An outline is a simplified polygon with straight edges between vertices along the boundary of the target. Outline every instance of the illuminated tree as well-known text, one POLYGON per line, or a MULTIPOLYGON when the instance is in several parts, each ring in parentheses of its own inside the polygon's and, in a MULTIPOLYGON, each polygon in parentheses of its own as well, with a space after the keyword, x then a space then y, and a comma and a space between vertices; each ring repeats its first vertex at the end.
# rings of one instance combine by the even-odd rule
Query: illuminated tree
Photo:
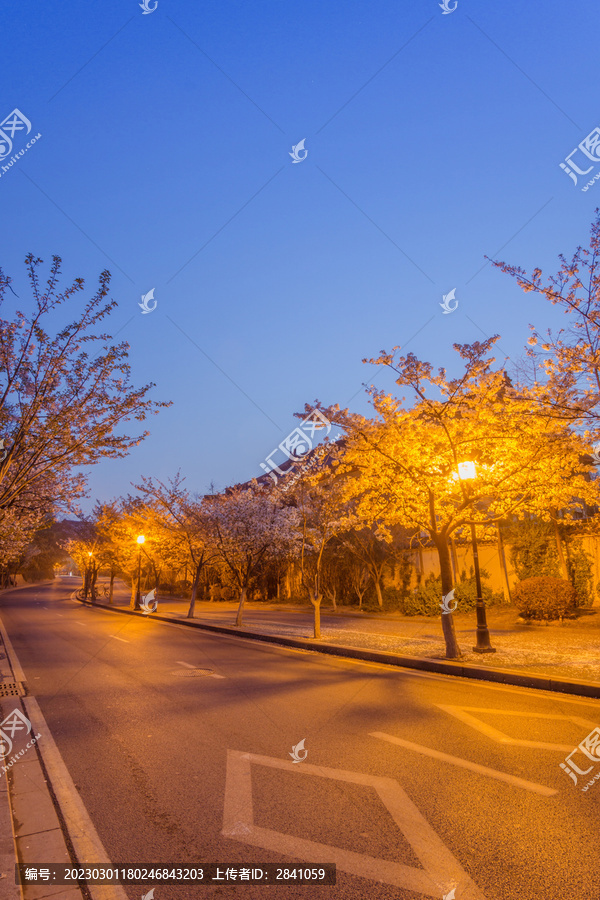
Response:
POLYGON ((331 469, 301 470, 294 485, 287 496, 290 503, 294 505, 299 515, 297 526, 300 539, 300 570, 302 587, 314 608, 314 639, 321 639, 320 610, 324 592, 323 579, 324 556, 326 549, 355 523, 347 496, 345 478, 332 474, 339 464, 339 448, 333 448, 329 457, 331 469))
POLYGON ((171 543, 173 550, 172 556, 178 557, 180 565, 189 562, 194 573, 193 577, 190 604, 186 617, 193 618, 199 583, 204 568, 214 563, 219 555, 213 539, 214 532, 209 514, 209 504, 191 496, 183 487, 183 479, 179 473, 167 484, 144 477, 141 484, 135 486, 143 495, 147 504, 153 505, 158 514, 157 524, 163 538, 171 543))
POLYGON ((297 521, 297 512, 290 508, 282 508, 271 490, 254 482, 250 488, 235 488, 223 493, 205 498, 204 508, 212 533, 217 553, 239 591, 239 602, 235 625, 243 625, 243 610, 248 588, 252 580, 272 555, 290 547, 294 541, 294 531, 297 521))
MULTIPOLYGON (((394 363, 393 354, 384 354, 369 362, 389 367, 395 374, 398 387, 411 389, 415 397, 412 407, 382 391, 370 390, 376 415, 373 420, 335 408, 323 410, 330 420, 346 426, 345 470, 352 476, 346 479, 349 495, 356 499, 358 517, 387 529, 400 524, 415 534, 425 531, 437 549, 440 567, 442 595, 447 595, 453 587, 449 542, 451 534, 474 523, 478 528, 514 515, 529 512, 548 518, 550 507, 568 507, 576 497, 590 496, 590 483, 585 481, 586 466, 581 463, 582 440, 553 416, 541 413, 531 393, 515 391, 503 371, 492 371, 493 358, 489 354, 497 338, 468 345, 454 345, 464 363, 464 373, 452 379, 411 353, 394 363), (459 462, 475 462, 478 477, 471 483, 459 478, 459 462)), ((441 616, 447 658, 461 658, 451 613, 441 616)))

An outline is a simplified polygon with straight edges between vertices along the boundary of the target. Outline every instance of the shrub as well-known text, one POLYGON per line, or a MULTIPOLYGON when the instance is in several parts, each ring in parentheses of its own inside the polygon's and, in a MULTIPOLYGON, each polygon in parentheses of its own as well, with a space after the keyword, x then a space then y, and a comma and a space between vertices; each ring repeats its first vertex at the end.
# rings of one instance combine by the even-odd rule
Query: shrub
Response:
POLYGON ((585 551, 580 541, 575 540, 567 544, 567 566, 569 573, 569 578, 575 590, 577 607, 591 605, 592 601, 592 582, 593 584, 592 565, 593 561, 591 556, 585 551))
POLYGON ((518 578, 522 581, 538 575, 547 576, 558 576, 559 569, 556 545, 552 524, 535 518, 531 518, 512 523, 503 530, 504 536, 510 545, 510 559, 518 578))
POLYGON ((528 619, 556 620, 563 617, 568 609, 574 607, 576 599, 576 594, 572 585, 567 581, 559 578, 548 576, 538 576, 528 578, 518 583, 513 590, 513 599, 522 617, 528 619))

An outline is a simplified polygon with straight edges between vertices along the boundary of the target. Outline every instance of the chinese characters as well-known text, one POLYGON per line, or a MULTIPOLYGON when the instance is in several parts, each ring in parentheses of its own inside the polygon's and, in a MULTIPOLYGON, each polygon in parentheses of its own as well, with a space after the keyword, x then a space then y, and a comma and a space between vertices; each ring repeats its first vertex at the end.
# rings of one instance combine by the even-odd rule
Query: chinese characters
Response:
POLYGON ((316 431, 326 429, 327 436, 331 429, 331 424, 320 410, 314 409, 278 446, 275 450, 268 454, 264 463, 260 463, 261 468, 277 483, 278 477, 287 474, 271 459, 280 450, 293 465, 298 462, 302 462, 313 447, 313 439, 316 431))

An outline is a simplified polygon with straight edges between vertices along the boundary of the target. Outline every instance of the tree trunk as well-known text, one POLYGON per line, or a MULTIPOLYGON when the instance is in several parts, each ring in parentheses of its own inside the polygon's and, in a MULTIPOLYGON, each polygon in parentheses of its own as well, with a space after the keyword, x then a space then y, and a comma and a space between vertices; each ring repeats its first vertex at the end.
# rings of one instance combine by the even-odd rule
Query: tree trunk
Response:
POLYGON ((569 574, 563 550, 561 537, 558 525, 557 519, 553 518, 553 524, 558 557, 562 576, 565 580, 569 581, 569 574))
POLYGON ((194 616, 196 597, 202 569, 202 563, 198 563, 196 570, 193 584, 192 588, 190 604, 187 615, 187 618, 193 618, 194 616))
POLYGON ((336 599, 337 589, 338 588, 334 587, 331 592, 331 598, 334 611, 338 610, 337 609, 336 599))
POLYGON ((374 577, 374 582, 377 598, 378 604, 380 608, 383 606, 383 599, 381 589, 380 581, 378 577, 374 577))
POLYGON ((424 578, 424 566, 423 549, 419 544, 418 551, 418 567, 420 578, 424 578))
POLYGON ((114 587, 115 571, 111 568, 110 580, 109 593, 109 604, 112 604, 113 602, 114 587))
POLYGON ((314 639, 321 639, 320 620, 320 610, 322 598, 322 594, 315 592, 315 596, 311 598, 311 602, 314 608, 314 639))
POLYGON ((96 603, 96 583, 98 575, 98 570, 94 569, 92 572, 91 583, 90 587, 91 589, 91 599, 92 603, 96 603))
POLYGON ((450 551, 452 568, 453 580, 456 585, 459 579, 459 573, 458 560, 456 548, 454 541, 451 537, 450 540, 450 551))
MULTIPOLYGON (((453 586, 452 579, 452 573, 450 555, 448 543, 446 538, 437 536, 434 540, 435 545, 438 553, 442 585, 442 599, 451 591, 453 586)), ((462 658, 462 654, 457 642, 453 617, 452 613, 442 613, 441 617, 442 621, 442 629, 446 645, 446 659, 458 659, 462 658)))
POLYGON ((500 566, 503 578, 503 592, 505 600, 509 603, 513 602, 511 594, 506 561, 504 544, 499 523, 497 525, 497 535, 498 553, 500 562, 500 566))
POLYGON ((236 620, 235 625, 240 627, 243 623, 242 618, 243 614, 243 610, 246 597, 247 589, 245 585, 241 590, 239 604, 237 612, 236 620))
MULTIPOLYGON (((132 575, 132 592, 130 602, 130 609, 133 610, 140 609, 140 608, 137 602, 137 596, 138 580, 136 575, 132 575)), ((141 597, 141 589, 140 591, 140 599, 141 597)))

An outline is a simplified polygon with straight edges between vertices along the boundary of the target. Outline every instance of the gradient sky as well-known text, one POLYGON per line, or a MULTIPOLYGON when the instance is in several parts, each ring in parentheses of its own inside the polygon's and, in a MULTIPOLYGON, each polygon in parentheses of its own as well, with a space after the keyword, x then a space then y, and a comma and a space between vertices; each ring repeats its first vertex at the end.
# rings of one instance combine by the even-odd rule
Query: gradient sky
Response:
MULTIPOLYGON (((595 207, 600 205, 600 180, 584 194, 558 165, 599 124, 597 3, 536 3, 459 1, 454 13, 444 15, 436 0, 331 3, 273 1, 203 3, 161 0, 153 13, 144 15, 136 0, 105 0, 101 3, 5 0, 0 10, 3 62, 0 120, 18 107, 43 136, 0 177, 1 263, 25 309, 30 307, 23 260, 29 250, 49 263, 53 253, 62 256, 65 281, 83 275, 90 292, 104 267, 113 273, 111 294, 120 304, 110 320, 112 333, 129 342, 134 383, 156 382, 155 399, 172 400, 174 405, 150 420, 151 436, 125 460, 104 462, 90 472, 91 499, 117 497, 142 475, 167 478, 180 467, 192 491, 225 486, 263 474, 259 464, 297 424, 292 414, 315 400, 367 410, 363 387, 376 370, 360 361, 399 344, 451 372, 458 367, 453 346, 501 333, 501 355, 521 356, 531 322, 540 328, 563 321, 557 311, 484 262, 486 255, 554 273, 558 254, 586 244, 595 207), (137 303, 153 287, 158 306, 143 316, 137 303), (444 316, 439 302, 454 288, 459 309, 444 316), (308 156, 295 165, 288 152, 303 138, 308 156)), ((394 388, 392 374, 379 371, 376 384, 394 388)), ((13 154, 29 139, 16 134, 13 154)))

